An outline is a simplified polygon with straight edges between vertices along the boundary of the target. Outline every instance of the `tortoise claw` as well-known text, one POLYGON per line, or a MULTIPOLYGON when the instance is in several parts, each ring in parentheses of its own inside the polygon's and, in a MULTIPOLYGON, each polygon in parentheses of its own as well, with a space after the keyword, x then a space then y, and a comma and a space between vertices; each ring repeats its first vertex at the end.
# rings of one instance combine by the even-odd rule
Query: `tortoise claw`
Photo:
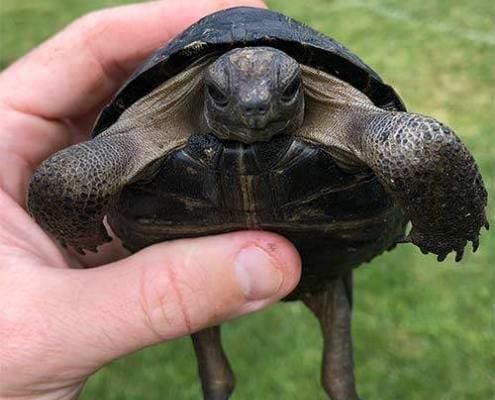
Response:
POLYGON ((61 242, 62 247, 65 249, 72 248, 79 254, 84 256, 88 254, 86 253, 89 251, 95 253, 99 252, 96 245, 85 245, 69 243, 65 242, 61 242))
POLYGON ((477 238, 472 240, 472 246, 473 252, 474 254, 477 250, 479 246, 479 238, 477 238))
POLYGON ((463 258, 468 241, 472 243, 473 252, 477 251, 479 244, 479 233, 468 232, 467 234, 463 234, 462 232, 450 235, 433 235, 426 233, 415 231, 413 229, 411 237, 414 244, 420 249, 423 254, 433 253, 437 255, 437 260, 440 262, 446 259, 451 252, 456 252, 455 261, 460 262, 463 258))
POLYGON ((86 255, 86 254, 83 248, 79 247, 74 247, 74 250, 78 253, 82 255, 86 255))
POLYGON ((444 254, 439 254, 437 257, 437 261, 440 262, 444 261, 446 258, 448 254, 449 253, 442 253, 444 254))
POLYGON ((486 219, 484 226, 486 230, 489 230, 490 229, 490 225, 488 221, 486 219))
POLYGON ((64 240, 65 238, 59 240, 60 243, 65 249, 72 248, 79 254, 83 255, 87 255, 88 251, 95 253, 99 252, 98 251, 98 246, 102 244, 111 242, 114 239, 105 231, 107 230, 102 229, 97 237, 84 238, 79 238, 75 240, 64 240))
POLYGON ((412 241, 409 235, 406 235, 401 237, 400 236, 397 240, 396 238, 395 244, 403 244, 412 243, 412 241))

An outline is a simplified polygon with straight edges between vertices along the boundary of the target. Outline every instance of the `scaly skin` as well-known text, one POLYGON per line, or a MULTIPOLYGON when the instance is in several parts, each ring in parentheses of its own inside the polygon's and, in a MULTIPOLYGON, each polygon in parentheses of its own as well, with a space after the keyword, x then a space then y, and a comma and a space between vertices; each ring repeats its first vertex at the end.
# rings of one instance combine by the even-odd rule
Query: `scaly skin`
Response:
POLYGON ((129 181, 152 160, 152 149, 133 135, 121 134, 107 137, 102 136, 85 143, 72 146, 57 153, 42 163, 33 176, 30 183, 27 202, 29 211, 43 228, 54 236, 65 246, 71 246, 84 255, 84 249, 96 251, 97 246, 111 240, 103 224, 103 219, 116 200, 123 185, 129 181))
POLYGON ((487 194, 474 159, 460 140, 449 128, 432 118, 417 114, 400 112, 382 112, 369 115, 363 133, 360 137, 360 147, 365 161, 372 169, 391 194, 402 207, 413 224, 408 238, 423 251, 435 253, 441 262, 452 250, 456 252, 456 261, 461 260, 467 241, 472 241, 474 251, 478 246, 478 238, 481 227, 488 225, 485 213, 487 194))

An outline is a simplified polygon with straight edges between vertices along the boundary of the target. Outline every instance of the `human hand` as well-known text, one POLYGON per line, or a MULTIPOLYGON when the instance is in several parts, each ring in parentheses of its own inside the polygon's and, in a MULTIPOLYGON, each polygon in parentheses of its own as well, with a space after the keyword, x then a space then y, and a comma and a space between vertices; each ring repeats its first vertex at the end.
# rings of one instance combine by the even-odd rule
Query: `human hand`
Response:
POLYGON ((41 161, 60 149, 87 138, 98 111, 147 55, 202 16, 219 9, 237 5, 264 6, 258 0, 169 0, 105 10, 85 16, 5 70, 0 77, 0 215, 0 399, 68 399, 76 397, 88 376, 107 362, 146 346, 165 341, 261 308, 287 295, 298 282, 300 271, 300 259, 293 246, 283 238, 267 232, 241 232, 197 239, 181 240, 155 245, 130 256, 124 253, 117 243, 102 246, 98 254, 83 258, 62 249, 29 217, 24 208, 26 187, 30 177, 41 161), (71 269, 85 266, 101 266, 93 269, 71 269))

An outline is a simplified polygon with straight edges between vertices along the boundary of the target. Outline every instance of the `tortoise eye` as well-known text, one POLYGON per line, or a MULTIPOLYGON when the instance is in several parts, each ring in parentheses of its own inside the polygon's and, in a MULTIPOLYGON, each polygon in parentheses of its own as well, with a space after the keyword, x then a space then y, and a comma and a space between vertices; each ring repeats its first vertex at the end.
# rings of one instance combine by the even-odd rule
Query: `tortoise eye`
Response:
POLYGON ((301 85, 301 81, 299 77, 295 79, 287 86, 282 95, 282 100, 287 102, 290 101, 295 97, 299 90, 301 85))
POLYGON ((208 88, 207 86, 209 96, 211 97, 216 104, 223 107, 227 105, 228 101, 228 99, 226 95, 215 86, 213 85, 208 85, 208 88))

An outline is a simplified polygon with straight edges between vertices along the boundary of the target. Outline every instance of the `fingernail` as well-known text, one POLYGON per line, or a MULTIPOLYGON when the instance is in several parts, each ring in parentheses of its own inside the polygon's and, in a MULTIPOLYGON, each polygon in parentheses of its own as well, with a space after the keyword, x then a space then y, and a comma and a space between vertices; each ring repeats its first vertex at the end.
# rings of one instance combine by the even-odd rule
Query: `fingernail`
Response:
POLYGON ((281 287, 283 279, 282 273, 265 251, 255 246, 251 246, 240 251, 237 256, 235 262, 235 275, 245 295, 248 300, 259 300, 268 298, 274 295, 281 287))

